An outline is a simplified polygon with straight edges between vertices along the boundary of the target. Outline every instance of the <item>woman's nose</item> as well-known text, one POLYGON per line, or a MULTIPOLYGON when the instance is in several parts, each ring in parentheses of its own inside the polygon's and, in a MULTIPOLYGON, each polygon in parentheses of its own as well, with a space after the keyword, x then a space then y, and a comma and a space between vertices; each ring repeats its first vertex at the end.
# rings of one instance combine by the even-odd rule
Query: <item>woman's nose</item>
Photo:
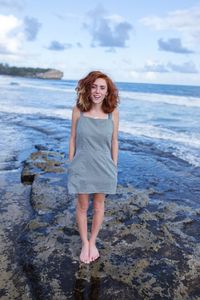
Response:
POLYGON ((97 86, 96 89, 96 93, 99 93, 100 91, 100 87, 97 86))

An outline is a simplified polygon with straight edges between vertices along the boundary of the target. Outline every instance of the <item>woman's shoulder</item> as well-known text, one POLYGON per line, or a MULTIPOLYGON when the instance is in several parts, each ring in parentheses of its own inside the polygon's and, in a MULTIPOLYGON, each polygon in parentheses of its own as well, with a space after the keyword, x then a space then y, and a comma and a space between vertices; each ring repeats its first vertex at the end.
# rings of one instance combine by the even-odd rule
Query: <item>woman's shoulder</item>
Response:
POLYGON ((114 108, 113 113, 112 111, 112 115, 115 117, 118 117, 119 116, 119 112, 118 108, 114 108))
POLYGON ((119 120, 119 112, 117 108, 115 108, 111 114, 112 114, 112 119, 114 122, 114 124, 118 124, 119 120))
POLYGON ((79 108, 75 105, 74 105, 72 109, 73 114, 77 116, 80 116, 81 112, 79 108))
POLYGON ((75 123, 80 117, 81 113, 81 112, 79 108, 75 105, 72 107, 72 121, 73 119, 75 123))

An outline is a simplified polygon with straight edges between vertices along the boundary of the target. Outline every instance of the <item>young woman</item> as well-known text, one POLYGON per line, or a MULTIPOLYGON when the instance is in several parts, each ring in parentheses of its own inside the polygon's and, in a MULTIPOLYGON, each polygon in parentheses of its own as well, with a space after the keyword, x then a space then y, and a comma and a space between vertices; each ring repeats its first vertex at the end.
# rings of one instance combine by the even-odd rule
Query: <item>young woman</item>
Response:
POLYGON ((105 74, 99 71, 92 71, 84 78, 79 81, 76 89, 77 93, 77 101, 72 111, 72 117, 71 134, 69 144, 69 154, 68 183, 68 190, 70 194, 77 194, 76 218, 82 243, 82 249, 80 255, 80 262, 89 263, 95 260, 99 257, 99 252, 96 246, 96 239, 102 224, 104 215, 104 206, 105 194, 115 194, 117 186, 118 139, 119 116, 117 108, 119 101, 117 88, 111 79, 105 74), (93 218, 90 238, 88 241, 87 218, 87 212, 89 204, 89 194, 93 194, 93 218))

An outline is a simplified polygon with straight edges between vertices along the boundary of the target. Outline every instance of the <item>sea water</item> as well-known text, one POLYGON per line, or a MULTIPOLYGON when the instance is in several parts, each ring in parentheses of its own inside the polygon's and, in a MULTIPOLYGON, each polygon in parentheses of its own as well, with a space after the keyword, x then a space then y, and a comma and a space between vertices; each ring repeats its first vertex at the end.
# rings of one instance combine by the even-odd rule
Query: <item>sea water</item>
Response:
MULTIPOLYGON (((195 166, 200 166, 200 87, 196 86, 185 86, 165 85, 151 84, 117 83, 119 89, 120 101, 119 109, 120 113, 120 122, 119 129, 122 133, 130 135, 133 139, 142 140, 143 142, 151 140, 156 146, 164 152, 169 152, 195 166)), ((8 125, 11 126, 12 122, 8 117, 15 116, 14 121, 17 128, 17 123, 23 123, 28 116, 32 116, 38 120, 38 124, 41 123, 41 117, 71 120, 71 109, 76 101, 75 89, 77 81, 68 80, 54 81, 1 76, 0 79, 0 106, 1 122, 4 121, 4 126, 8 125)), ((36 127, 35 120, 33 125, 30 121, 27 127, 36 127)), ((24 133, 20 130, 19 135, 24 133)), ((20 142, 17 147, 20 149, 20 142)), ((3 129, 0 129, 0 135, 3 129)), ((25 124, 24 130, 27 128, 25 124)))
MULTIPOLYGON (((175 164, 181 178, 180 172, 196 174, 194 178, 190 177, 190 181, 195 182, 195 192, 198 186, 200 162, 200 86, 194 86, 128 83, 116 82, 119 92, 120 99, 119 108, 120 117, 119 130, 120 151, 119 160, 120 166, 119 181, 137 178, 134 183, 139 186, 145 186, 146 175, 150 170, 158 168, 158 162, 162 159, 162 165, 170 166, 175 164), (141 158, 146 169, 136 163, 141 158), (156 166, 152 159, 156 156, 156 166), (125 171, 128 164, 132 168, 125 171), (142 180, 138 174, 143 172, 142 180), (122 175, 128 173, 128 177, 122 175)), ((67 157, 72 107, 76 104, 76 95, 75 88, 78 82, 74 80, 44 80, 4 76, 0 76, 0 168, 1 172, 18 170, 22 165, 23 161, 30 152, 34 150, 36 145, 46 145, 53 150, 63 151, 67 157)), ((155 174, 148 175, 153 179, 155 174)), ((167 170, 162 170, 167 174, 167 170)), ((168 174, 168 178, 173 175, 168 174)))

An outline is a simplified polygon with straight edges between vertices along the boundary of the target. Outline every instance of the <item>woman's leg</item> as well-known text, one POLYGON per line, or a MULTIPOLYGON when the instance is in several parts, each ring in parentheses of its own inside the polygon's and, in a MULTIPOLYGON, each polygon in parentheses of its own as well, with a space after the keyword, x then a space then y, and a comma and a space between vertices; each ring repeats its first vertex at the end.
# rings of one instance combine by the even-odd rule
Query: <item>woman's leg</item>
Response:
POLYGON ((80 256, 80 260, 85 263, 89 263, 89 245, 87 227, 87 214, 89 203, 89 195, 87 194, 78 194, 77 204, 76 209, 76 218, 79 230, 80 235, 82 242, 82 248, 80 256))
POLYGON ((103 222, 104 216, 104 210, 105 194, 101 193, 96 193, 95 195, 94 193, 93 206, 93 216, 91 234, 89 244, 89 257, 90 261, 93 261, 99 257, 99 252, 97 248, 96 247, 96 239, 100 229, 103 222))

